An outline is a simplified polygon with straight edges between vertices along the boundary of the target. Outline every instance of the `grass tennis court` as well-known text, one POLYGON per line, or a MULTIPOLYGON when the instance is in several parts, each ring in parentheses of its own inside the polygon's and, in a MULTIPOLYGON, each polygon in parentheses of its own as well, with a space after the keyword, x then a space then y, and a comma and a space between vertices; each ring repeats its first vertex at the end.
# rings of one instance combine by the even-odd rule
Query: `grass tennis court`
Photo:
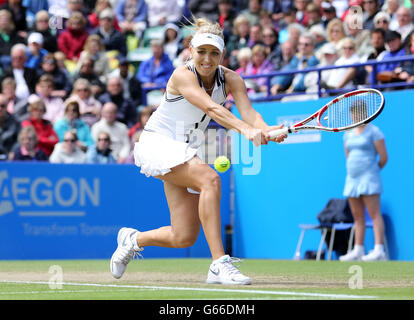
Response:
POLYGON ((123 278, 119 280, 113 279, 109 271, 109 260, 0 261, 0 300, 11 300, 42 299, 49 300, 125 300, 132 299, 139 300, 224 299, 270 299, 327 300, 338 299, 343 300, 414 299, 414 262, 399 262, 395 261, 366 263, 343 263, 336 261, 298 261, 245 259, 239 269, 253 279, 253 286, 233 286, 207 285, 205 282, 210 260, 206 259, 146 259, 138 261, 131 261, 123 278))

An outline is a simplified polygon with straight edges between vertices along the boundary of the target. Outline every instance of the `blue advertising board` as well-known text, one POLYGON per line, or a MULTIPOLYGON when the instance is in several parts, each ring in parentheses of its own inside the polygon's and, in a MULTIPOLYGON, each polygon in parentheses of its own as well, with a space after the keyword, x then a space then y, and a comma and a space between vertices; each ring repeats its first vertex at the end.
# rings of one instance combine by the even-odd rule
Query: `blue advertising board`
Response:
MULTIPOLYGON (((84 259, 109 258, 116 247, 116 236, 119 229, 124 226, 136 228, 142 231, 153 229, 170 224, 169 212, 163 189, 163 183, 158 179, 146 177, 139 173, 139 169, 132 165, 74 165, 30 163, 4 163, 0 163, 0 259, 84 259)), ((210 253, 201 229, 199 238, 193 247, 185 249, 173 249, 153 247, 145 248, 145 257, 209 257, 210 253)), ((223 230, 229 219, 228 183, 229 179, 227 175, 222 175, 223 195, 222 214, 223 230)))

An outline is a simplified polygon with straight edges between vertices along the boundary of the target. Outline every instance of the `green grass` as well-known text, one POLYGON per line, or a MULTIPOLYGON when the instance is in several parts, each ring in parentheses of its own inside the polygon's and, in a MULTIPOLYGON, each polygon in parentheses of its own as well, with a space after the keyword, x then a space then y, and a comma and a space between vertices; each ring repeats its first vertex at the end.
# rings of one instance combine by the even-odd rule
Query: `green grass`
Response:
POLYGON ((230 286, 206 285, 205 281, 210 261, 206 259, 147 259, 131 262, 124 277, 118 281, 109 274, 109 260, 0 261, 0 300, 27 300, 25 299, 50 300, 118 300, 211 299, 353 299, 403 299, 414 300, 414 262, 397 262, 397 261, 365 263, 343 263, 336 261, 304 261, 260 260, 246 259, 240 267, 241 271, 252 278, 253 282, 252 286, 230 286), (359 272, 362 288, 351 289, 350 285, 357 283, 353 280, 357 275, 353 267, 359 272), (50 287, 60 279, 64 282, 61 289, 50 287), (59 266, 62 271, 61 277, 52 270, 50 266, 59 266))

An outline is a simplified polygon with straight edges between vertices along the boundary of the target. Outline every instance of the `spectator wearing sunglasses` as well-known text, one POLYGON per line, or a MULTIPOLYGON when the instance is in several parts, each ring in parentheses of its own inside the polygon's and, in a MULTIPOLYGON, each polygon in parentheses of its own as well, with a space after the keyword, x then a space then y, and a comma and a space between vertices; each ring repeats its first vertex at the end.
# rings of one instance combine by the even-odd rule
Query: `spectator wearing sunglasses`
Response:
POLYGON ((75 130, 71 129, 65 133, 63 141, 58 143, 55 148, 49 159, 50 163, 63 163, 67 164, 80 163, 85 163, 86 158, 84 152, 79 148, 77 144, 78 140, 78 137, 75 130))
POLYGON ((89 148, 86 154, 86 163, 104 164, 113 163, 117 163, 117 162, 112 153, 111 147, 111 142, 110 135, 104 131, 100 131, 97 138, 96 145, 89 148))

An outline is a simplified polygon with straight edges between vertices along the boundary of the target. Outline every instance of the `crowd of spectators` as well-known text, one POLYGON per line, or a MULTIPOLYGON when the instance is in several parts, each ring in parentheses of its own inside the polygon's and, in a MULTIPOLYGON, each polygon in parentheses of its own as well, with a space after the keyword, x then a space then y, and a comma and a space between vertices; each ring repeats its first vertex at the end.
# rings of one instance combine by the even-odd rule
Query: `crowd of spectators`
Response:
MULTIPOLYGON (((337 66, 361 63, 373 59, 380 60, 414 54, 413 4, 408 0, 130 0, 0 0, 0 160, 48 161, 58 163, 133 163, 132 148, 149 116, 157 105, 144 105, 146 92, 161 89, 167 82, 175 67, 183 64, 189 59, 190 23, 193 17, 206 17, 219 23, 225 32, 226 52, 222 64, 243 76, 264 75, 278 71, 301 70, 311 67, 337 66), (129 53, 144 46, 150 51, 150 56, 138 62, 129 60, 129 53), (147 30, 161 28, 160 36, 151 38, 148 44, 144 43, 147 30)), ((340 89, 377 82, 404 82, 408 85, 414 81, 414 63, 409 61, 380 64, 375 71, 371 65, 322 71, 320 85, 325 89, 340 89)), ((314 72, 272 76, 269 82, 264 78, 246 79, 247 92, 252 98, 296 92, 318 93, 318 75, 314 72)))

